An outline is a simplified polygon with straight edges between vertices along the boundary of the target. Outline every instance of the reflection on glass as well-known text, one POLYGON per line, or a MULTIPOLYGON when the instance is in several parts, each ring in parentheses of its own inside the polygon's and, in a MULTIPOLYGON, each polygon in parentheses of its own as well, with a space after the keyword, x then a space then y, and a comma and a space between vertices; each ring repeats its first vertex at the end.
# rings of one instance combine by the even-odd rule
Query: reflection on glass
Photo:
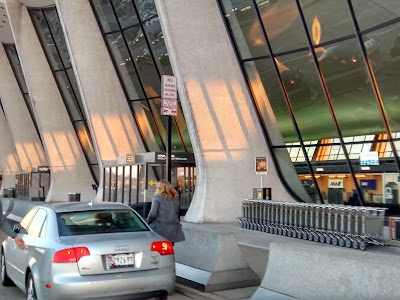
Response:
POLYGON ((19 84, 21 89, 21 91, 23 94, 28 92, 24 75, 22 69, 21 65, 15 45, 6 45, 5 43, 4 47, 8 56, 9 60, 19 84))
POLYGON ((56 11, 57 10, 50 9, 52 10, 45 10, 44 13, 54 41, 59 54, 60 54, 65 68, 71 67, 71 63, 70 58, 63 31, 58 15, 56 11))
POLYGON ((135 3, 138 10, 141 21, 144 22, 148 21, 154 17, 157 16, 157 12, 154 1, 152 0, 135 0, 135 3))
POLYGON ((280 85, 271 61, 270 59, 263 59, 244 63, 247 74, 254 99, 257 103, 257 106, 265 124, 276 124, 278 128, 269 127, 269 131, 273 145, 282 145, 283 143, 282 137, 285 142, 297 142, 298 138, 292 122, 290 116, 280 85))
POLYGON ((337 137, 337 131, 332 119, 315 67, 311 59, 311 55, 309 51, 305 51, 283 56, 276 59, 283 82, 287 91, 297 124, 301 132, 304 141, 308 141, 317 140, 323 138, 337 137))
POLYGON ((351 0, 361 31, 375 26, 380 24, 400 17, 400 8, 398 0, 375 1, 355 0, 351 0))
POLYGON ((48 59, 53 71, 59 70, 63 68, 62 64, 61 59, 56 48, 53 38, 51 36, 50 30, 47 24, 46 20, 42 11, 38 10, 38 11, 34 10, 30 12, 31 16, 36 29, 37 29, 38 34, 43 46, 47 49, 48 59))
POLYGON ((258 20, 256 12, 254 8, 252 0, 239 1, 229 0, 223 0, 222 3, 224 7, 225 17, 230 26, 235 39, 236 44, 243 59, 248 58, 269 55, 261 26, 258 20))
MULTIPOLYGON (((149 147, 149 151, 159 151, 164 148, 161 140, 160 135, 157 130, 153 116, 147 103, 147 101, 132 101, 131 103, 132 107, 135 112, 136 117, 141 133, 144 137, 149 147)), ((165 132, 163 124, 161 122, 161 128, 165 132)), ((156 114, 159 118, 161 117, 157 114, 156 114)))
POLYGON ((133 5, 131 0, 112 0, 113 5, 121 27, 124 28, 137 24, 138 24, 137 16, 136 16, 133 5))
POLYGON ((308 0, 300 0, 302 9, 313 44, 315 45, 339 38, 353 34, 354 32, 353 26, 347 6, 346 1, 317 1, 311 2, 308 0))
POLYGON ((152 22, 147 22, 143 24, 145 33, 149 41, 150 46, 151 50, 154 54, 158 69, 160 70, 161 75, 173 75, 172 69, 170 63, 169 58, 164 39, 160 24, 158 16, 150 20, 152 22))
POLYGON ((400 22, 399 22, 382 29, 380 29, 363 36, 364 44, 369 44, 372 38, 377 44, 379 51, 377 54, 368 50, 368 59, 372 68, 375 79, 378 84, 379 90, 383 101, 386 114, 392 131, 396 132, 400 131, 400 96, 399 91, 400 69, 400 22))
POLYGON ((22 95, 23 96, 32 120, 34 124, 40 139, 40 134, 38 130, 37 120, 36 120, 34 108, 32 102, 30 98, 25 79, 22 69, 21 65, 15 45, 11 44, 4 44, 5 50, 13 71, 16 78, 21 91, 22 95))
POLYGON ((132 27, 132 28, 125 30, 124 33, 132 58, 135 64, 144 87, 147 96, 151 98, 160 96, 161 86, 160 79, 157 72, 152 59, 151 54, 147 46, 142 30, 138 27, 132 27))
POLYGON ((102 28, 105 33, 113 31, 118 30, 118 23, 109 0, 92 0, 92 2, 94 6, 101 24, 102 28))
POLYGON ((97 164, 97 160, 92 142, 91 138, 90 137, 89 132, 85 125, 82 121, 78 121, 73 123, 75 127, 80 142, 90 164, 97 164))
MULTIPOLYGON (((329 92, 331 96, 338 121, 342 131, 343 136, 350 136, 384 132, 385 129, 377 103, 361 53, 357 40, 354 38, 340 42, 321 50, 318 61, 326 81, 329 92)), ((367 36, 364 42, 367 51, 372 61, 380 59, 379 45, 375 39, 367 36)))
POLYGON ((297 7, 294 0, 281 0, 279 1, 270 2, 270 4, 259 7, 260 12, 262 19, 264 25, 273 50, 275 54, 296 49, 307 47, 306 37, 305 39, 304 30, 300 18, 297 7))
POLYGON ((144 98, 141 87, 132 62, 131 58, 120 33, 112 34, 107 36, 107 40, 111 49, 113 56, 114 60, 119 71, 119 73, 124 83, 125 88, 128 93, 128 95, 131 100, 142 99, 144 98))
POLYGON ((55 73, 56 77, 63 96, 63 98, 70 113, 72 121, 82 120, 80 113, 76 105, 76 101, 75 94, 72 89, 70 83, 66 74, 65 71, 59 71, 55 73))

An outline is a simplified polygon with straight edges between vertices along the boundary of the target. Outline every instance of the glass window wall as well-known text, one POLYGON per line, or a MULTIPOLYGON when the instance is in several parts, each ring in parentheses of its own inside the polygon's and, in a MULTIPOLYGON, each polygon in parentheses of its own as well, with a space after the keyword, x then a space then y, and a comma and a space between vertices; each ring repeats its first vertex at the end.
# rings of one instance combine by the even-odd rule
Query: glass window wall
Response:
POLYGON ((83 105, 77 85, 62 27, 55 7, 43 9, 30 9, 29 12, 41 43, 58 86, 68 113, 75 129, 84 154, 90 168, 93 178, 97 186, 99 177, 98 163, 95 154, 92 139, 88 127, 83 105))
POLYGON ((346 0, 333 1, 325 0, 242 1, 230 0, 218 0, 222 9, 221 14, 225 21, 257 108, 264 129, 278 165, 278 172, 285 181, 288 188, 303 201, 352 204, 355 194, 359 199, 358 204, 378 205, 390 207, 390 213, 400 212, 400 201, 385 194, 385 187, 393 185, 394 189, 398 186, 397 178, 400 168, 398 148, 400 144, 398 103, 400 91, 397 78, 397 59, 400 55, 400 6, 397 0, 380 1, 346 0), (329 189, 331 180, 341 181, 340 190, 329 189), (365 156, 376 157, 371 165, 366 165, 365 156), (370 181, 374 184, 369 188, 365 188, 370 181), (289 165, 290 160, 293 164, 293 170, 289 165), (292 177, 297 177, 300 184, 292 177))
MULTIPOLYGON (((92 7, 96 16, 128 100, 134 117, 137 123, 147 151, 165 151, 166 143, 166 119, 161 114, 160 96, 161 92, 161 75, 173 75, 156 8, 153 0, 140 1, 128 0, 91 0, 92 7)), ((193 151, 187 130, 187 126, 180 108, 179 115, 173 118, 172 140, 173 142, 172 149, 185 152, 193 151)))

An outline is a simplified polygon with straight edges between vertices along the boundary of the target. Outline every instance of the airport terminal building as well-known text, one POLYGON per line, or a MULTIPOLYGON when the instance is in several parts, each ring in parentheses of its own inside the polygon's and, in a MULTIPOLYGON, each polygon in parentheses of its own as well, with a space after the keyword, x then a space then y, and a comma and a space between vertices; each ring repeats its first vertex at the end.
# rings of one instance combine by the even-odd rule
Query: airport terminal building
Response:
POLYGON ((399 185, 400 179, 400 35, 400 4, 398 0, 373 1, 364 0, 17 0, 0 0, 0 159, 2 196, 28 200, 67 201, 80 194, 80 201, 103 200, 133 204, 151 200, 156 181, 167 176, 179 190, 185 221, 196 223, 233 222, 242 214, 242 200, 255 197, 253 188, 267 188, 269 198, 278 201, 343 204, 386 207, 389 215, 400 215, 399 185), (178 95, 176 111, 164 100, 162 79, 174 75, 178 95), (167 153, 171 153, 171 164, 166 169, 167 153), (262 175, 256 169, 264 161, 262 175))

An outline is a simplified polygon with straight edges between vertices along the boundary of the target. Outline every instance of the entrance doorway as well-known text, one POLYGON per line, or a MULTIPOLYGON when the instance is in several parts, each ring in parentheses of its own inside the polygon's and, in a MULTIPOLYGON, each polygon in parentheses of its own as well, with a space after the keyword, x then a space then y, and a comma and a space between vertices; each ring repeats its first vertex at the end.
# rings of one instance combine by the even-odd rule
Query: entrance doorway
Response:
MULTIPOLYGON (((154 194, 157 181, 167 177, 166 175, 165 154, 161 152, 152 152, 148 153, 135 155, 135 161, 128 165, 121 165, 104 168, 104 178, 103 201, 120 202, 128 205, 132 205, 145 202, 150 202, 154 194)), ((171 184, 178 190, 180 205, 180 216, 185 215, 190 205, 194 192, 196 184, 196 168, 193 153, 173 153, 173 158, 171 161, 171 184)))

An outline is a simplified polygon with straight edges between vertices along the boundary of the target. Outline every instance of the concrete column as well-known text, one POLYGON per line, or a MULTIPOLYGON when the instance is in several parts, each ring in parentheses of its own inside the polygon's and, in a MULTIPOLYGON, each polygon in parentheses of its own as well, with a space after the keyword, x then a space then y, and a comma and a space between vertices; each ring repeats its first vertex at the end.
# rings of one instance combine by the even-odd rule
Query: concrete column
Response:
POLYGON ((0 167, 2 171, 2 185, 0 191, 0 195, 3 195, 4 188, 14 188, 16 183, 15 175, 22 170, 21 169, 17 153, 15 147, 13 138, 10 129, 9 125, 2 110, 0 109, 0 167))
POLYGON ((5 0, 8 15, 23 69, 29 93, 37 116, 39 129, 41 134, 51 170, 51 185, 46 200, 67 201, 69 192, 76 192, 81 193, 81 201, 91 201, 95 196, 91 186, 94 182, 76 134, 49 66, 26 7, 16 0, 5 0))
POLYGON ((3 46, 1 44, 0 49, 0 66, 1 70, 0 75, 0 91, 2 98, 3 107, 12 132, 21 167, 24 170, 30 167, 41 166, 47 166, 48 164, 44 151, 37 132, 26 104, 16 79, 3 46))
POLYGON ((93 135, 102 161, 116 161, 119 156, 131 153, 141 153, 145 151, 144 147, 123 91, 102 36, 91 7, 88 1, 56 0, 56 4, 61 23, 63 27, 72 63, 77 81, 93 135))
MULTIPOLYGON (((269 156, 269 171, 263 182, 263 187, 272 187, 272 200, 294 201, 281 183, 271 159, 271 155, 263 137, 253 105, 215 0, 190 1, 184 0, 155 0, 174 74, 178 79, 178 87, 183 109, 193 145, 197 168, 197 183, 194 198, 185 218, 188 222, 231 222, 241 215, 241 204, 244 199, 252 197, 252 188, 261 186, 261 178, 255 174, 255 156, 269 156)), ((270 112, 272 121, 274 115, 270 112)))

